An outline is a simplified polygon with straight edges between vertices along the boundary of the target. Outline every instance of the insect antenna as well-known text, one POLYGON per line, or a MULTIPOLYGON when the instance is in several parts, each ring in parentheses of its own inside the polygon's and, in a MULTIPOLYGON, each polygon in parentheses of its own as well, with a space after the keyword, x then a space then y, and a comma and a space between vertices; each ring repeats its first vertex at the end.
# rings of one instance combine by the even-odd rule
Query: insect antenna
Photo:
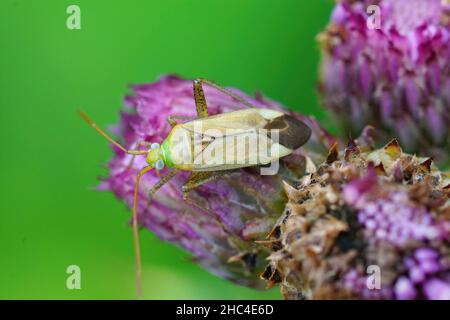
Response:
MULTIPOLYGON (((138 231, 137 208, 137 202, 138 190, 140 179, 144 174, 150 171, 154 167, 148 166, 140 170, 137 176, 134 194, 132 223, 135 254, 136 264, 136 289, 138 297, 141 298, 142 296, 141 273, 141 261, 139 240, 138 231)), ((129 150, 124 147, 120 144, 114 140, 105 132, 94 123, 85 113, 80 110, 77 111, 83 119, 92 127, 111 143, 126 153, 134 156, 137 155, 144 155, 149 152, 146 150, 129 150)))
POLYGON ((144 155, 148 153, 148 151, 146 150, 129 150, 122 146, 121 144, 114 140, 96 124, 82 111, 81 110, 77 110, 80 116, 92 127, 111 143, 120 149, 124 152, 128 154, 135 155, 144 155))

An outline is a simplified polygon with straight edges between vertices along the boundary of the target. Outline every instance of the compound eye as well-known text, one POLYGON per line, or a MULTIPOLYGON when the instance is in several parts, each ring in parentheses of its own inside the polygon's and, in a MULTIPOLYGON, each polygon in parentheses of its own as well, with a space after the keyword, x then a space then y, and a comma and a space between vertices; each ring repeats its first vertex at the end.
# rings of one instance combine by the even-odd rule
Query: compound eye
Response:
POLYGON ((161 160, 157 160, 155 164, 155 169, 158 170, 162 170, 164 167, 164 162, 161 160))
POLYGON ((160 146, 160 144, 158 143, 152 143, 150 147, 152 149, 158 149, 160 146))

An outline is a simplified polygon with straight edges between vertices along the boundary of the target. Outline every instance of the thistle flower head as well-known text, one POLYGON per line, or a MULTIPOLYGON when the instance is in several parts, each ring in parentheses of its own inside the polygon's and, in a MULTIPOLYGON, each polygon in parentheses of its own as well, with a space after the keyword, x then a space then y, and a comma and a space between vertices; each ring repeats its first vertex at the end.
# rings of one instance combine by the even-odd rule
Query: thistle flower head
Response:
MULTIPOLYGON (((181 187, 188 177, 190 172, 181 172, 154 195, 151 202, 147 192, 161 179, 152 171, 142 177, 138 197, 138 220, 141 226, 155 233, 160 239, 175 243, 191 253, 196 261, 217 275, 248 286, 257 286, 261 284, 256 275, 260 265, 264 263, 265 252, 252 241, 269 230, 283 209, 285 198, 282 192, 282 179, 292 180, 304 173, 307 164, 306 159, 320 159, 321 151, 329 147, 334 141, 318 124, 314 119, 305 116, 295 115, 312 129, 313 135, 307 146, 281 161, 279 176, 261 176, 257 168, 242 169, 238 174, 205 184, 191 192, 189 197, 193 205, 184 202, 181 187)), ((126 147, 134 149, 139 141, 161 143, 172 130, 166 119, 170 116, 182 117, 182 122, 195 118, 196 110, 193 95, 192 82, 175 76, 165 76, 154 83, 131 86, 133 94, 126 97, 125 102, 127 109, 122 112, 120 125, 112 129, 126 147)), ((113 146, 115 154, 109 163, 109 176, 100 184, 100 189, 111 191, 131 209, 133 204, 133 196, 137 172, 146 165, 145 157, 136 157, 132 168, 126 168, 130 163, 130 156, 113 146)), ((212 115, 244 108, 237 101, 212 88, 205 86, 205 93, 209 111, 212 115)), ((258 94, 254 99, 235 89, 231 90, 257 107, 271 108, 281 110, 281 105, 258 94)), ((164 169, 161 173, 166 174, 169 169, 164 169)))
POLYGON ((346 0, 338 3, 333 12, 329 26, 319 37, 322 45, 322 58, 320 91, 325 105, 333 111, 337 118, 341 120, 345 128, 356 135, 368 124, 376 126, 384 131, 384 141, 397 136, 403 147, 412 152, 420 152, 444 163, 449 159, 450 123, 450 5, 448 1, 436 0, 380 0, 376 1, 346 0), (377 6, 375 11, 372 5, 377 6))
POLYGON ((273 252, 269 258, 270 262, 263 275, 269 284, 279 283, 285 298, 318 298, 401 299, 446 299, 450 293, 450 178, 433 166, 431 159, 416 157, 402 152, 395 140, 381 149, 370 150, 352 141, 342 153, 334 147, 325 161, 315 172, 305 176, 297 184, 285 186, 289 201, 283 216, 269 235, 269 241, 273 252), (378 286, 370 272, 372 267, 379 271, 378 286))

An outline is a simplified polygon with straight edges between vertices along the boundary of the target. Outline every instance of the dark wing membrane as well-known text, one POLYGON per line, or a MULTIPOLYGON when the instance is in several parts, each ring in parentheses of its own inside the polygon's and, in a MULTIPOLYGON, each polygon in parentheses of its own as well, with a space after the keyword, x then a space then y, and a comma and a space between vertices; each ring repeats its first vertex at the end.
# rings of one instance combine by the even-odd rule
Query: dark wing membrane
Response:
POLYGON ((279 130, 279 143, 288 148, 293 150, 298 148, 306 143, 309 139, 311 135, 311 130, 306 124, 299 120, 291 116, 283 114, 282 116, 275 118, 271 120, 265 125, 264 129, 268 130, 268 136, 272 139, 270 130, 279 130))

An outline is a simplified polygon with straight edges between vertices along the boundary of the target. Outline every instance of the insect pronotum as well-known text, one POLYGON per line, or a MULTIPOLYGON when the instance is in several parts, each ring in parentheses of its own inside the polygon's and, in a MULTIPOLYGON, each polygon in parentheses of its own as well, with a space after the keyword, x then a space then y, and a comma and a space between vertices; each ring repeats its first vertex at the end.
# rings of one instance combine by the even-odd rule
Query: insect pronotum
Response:
POLYGON ((136 263, 136 285, 138 296, 141 296, 141 263, 138 232, 137 207, 137 200, 139 181, 143 175, 154 168, 158 172, 166 166, 172 169, 168 174, 162 177, 149 192, 150 197, 181 170, 190 171, 191 175, 182 187, 184 200, 191 204, 188 198, 189 192, 198 186, 241 168, 260 165, 267 165, 289 154, 307 142, 311 134, 311 130, 307 125, 291 116, 275 110, 257 108, 238 95, 206 79, 199 78, 193 81, 193 89, 197 115, 197 119, 182 123, 177 123, 175 114, 169 117, 168 121, 172 128, 171 132, 161 144, 144 141, 138 143, 136 147, 147 146, 148 150, 129 150, 114 140, 100 128, 83 112, 79 112, 86 122, 100 133, 106 139, 125 153, 132 155, 131 166, 135 156, 145 155, 148 165, 140 170, 137 175, 134 196, 132 223, 136 263), (203 84, 210 86, 231 97, 248 108, 211 116, 208 113, 207 105, 203 89, 203 84), (269 151, 259 152, 255 155, 253 145, 263 139, 269 151), (242 143, 228 143, 231 137, 234 142, 243 136, 242 143), (203 159, 206 154, 208 159, 203 159))

